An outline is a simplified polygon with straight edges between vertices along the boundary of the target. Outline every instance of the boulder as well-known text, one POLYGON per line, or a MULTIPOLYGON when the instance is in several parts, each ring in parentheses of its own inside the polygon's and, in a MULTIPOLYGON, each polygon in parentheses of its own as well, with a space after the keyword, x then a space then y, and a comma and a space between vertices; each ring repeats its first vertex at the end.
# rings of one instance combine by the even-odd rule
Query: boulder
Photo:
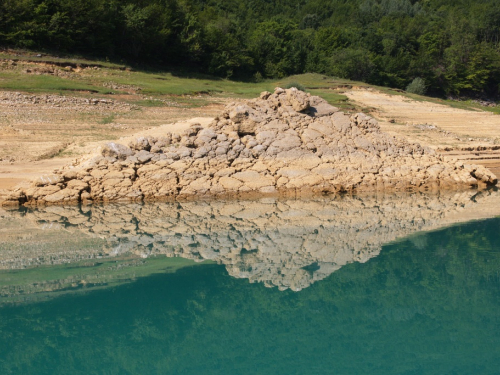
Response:
POLYGON ((286 94, 287 100, 288 100, 295 111, 300 112, 306 110, 310 107, 310 104, 309 95, 302 91, 297 89, 298 88, 292 88, 288 90, 286 90, 286 94))
POLYGON ((110 142, 103 146, 103 147, 101 151, 102 156, 107 157, 113 157, 117 159, 124 160, 129 156, 133 155, 133 152, 129 147, 119 144, 112 142, 110 142))
POLYGON ((154 154, 149 152, 145 150, 141 150, 134 155, 137 159, 137 162, 141 164, 147 163, 149 161, 153 158, 154 154))
POLYGON ((134 140, 129 143, 129 147, 133 150, 139 151, 144 150, 149 151, 151 148, 151 146, 147 138, 143 137, 140 137, 134 140))

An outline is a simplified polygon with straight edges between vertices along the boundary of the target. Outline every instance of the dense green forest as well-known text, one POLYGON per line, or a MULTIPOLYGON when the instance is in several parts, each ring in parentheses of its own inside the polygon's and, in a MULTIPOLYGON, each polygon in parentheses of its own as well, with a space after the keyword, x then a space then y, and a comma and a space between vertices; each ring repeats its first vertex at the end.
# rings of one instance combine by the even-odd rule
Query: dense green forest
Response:
POLYGON ((74 53, 135 63, 146 63, 166 67, 181 66, 223 77, 250 79, 276 78, 305 72, 315 72, 392 87, 404 88, 417 77, 424 78, 429 92, 437 95, 498 97, 500 90, 500 1, 494 0, 0 0, 0 45, 64 53, 74 53))

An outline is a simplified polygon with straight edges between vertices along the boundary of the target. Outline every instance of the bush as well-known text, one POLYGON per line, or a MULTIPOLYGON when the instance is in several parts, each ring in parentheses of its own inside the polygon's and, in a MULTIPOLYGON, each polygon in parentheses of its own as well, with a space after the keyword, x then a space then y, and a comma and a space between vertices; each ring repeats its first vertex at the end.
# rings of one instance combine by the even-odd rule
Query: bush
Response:
POLYGON ((406 92, 414 94, 423 95, 425 95, 427 89, 426 88, 425 81, 421 78, 417 77, 407 86, 406 91, 406 92))
POLYGON ((305 92, 306 90, 306 89, 302 84, 295 82, 290 82, 284 86, 285 89, 289 89, 293 87, 294 87, 299 90, 305 92))

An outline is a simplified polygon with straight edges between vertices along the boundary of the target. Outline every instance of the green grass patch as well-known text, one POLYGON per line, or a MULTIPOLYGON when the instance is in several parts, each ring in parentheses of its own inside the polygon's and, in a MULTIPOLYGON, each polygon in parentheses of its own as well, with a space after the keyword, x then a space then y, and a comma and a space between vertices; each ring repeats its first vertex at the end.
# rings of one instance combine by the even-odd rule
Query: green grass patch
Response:
POLYGON ((40 93, 69 95, 94 93, 103 94, 109 90, 103 87, 95 86, 89 83, 65 79, 50 75, 27 75, 15 72, 16 71, 0 71, 0 90, 15 91, 19 91, 38 94, 40 93))
POLYGON ((444 100, 439 103, 441 104, 445 104, 451 106, 455 108, 469 110, 475 110, 486 111, 491 112, 495 114, 500 114, 500 106, 492 107, 481 106, 481 105, 471 100, 462 101, 450 100, 444 100))
POLYGON ((29 62, 52 63, 63 66, 66 65, 73 65, 75 64, 83 66, 95 66, 123 70, 132 68, 125 64, 120 64, 108 61, 90 59, 83 57, 72 55, 74 56, 66 56, 58 57, 42 54, 42 56, 38 58, 38 54, 31 51, 22 51, 20 50, 16 53, 0 52, 0 59, 29 62))
MULTIPOLYGON (((27 75, 21 72, 22 64, 18 64, 17 68, 0 70, 0 90, 7 90, 34 93, 47 93, 78 96, 111 97, 115 94, 129 94, 127 87, 140 87, 140 93, 152 99, 140 99, 132 95, 126 102, 143 107, 181 106, 191 108, 200 107, 214 102, 218 98, 226 98, 245 99, 257 97, 262 91, 273 91, 275 87, 287 87, 293 84, 299 85, 312 94, 323 97, 331 104, 348 111, 357 111, 363 108, 349 101, 346 96, 341 95, 338 91, 347 90, 353 87, 370 87, 387 94, 403 96, 414 100, 431 102, 469 110, 481 110, 500 114, 500 107, 484 107, 472 101, 452 101, 406 93, 401 90, 369 85, 365 83, 346 80, 314 73, 309 73, 291 76, 280 80, 263 80, 259 82, 251 82, 235 81, 208 76, 203 74, 152 70, 134 71, 126 70, 124 65, 100 61, 94 61, 77 58, 65 58, 24 56, 22 54, 15 59, 30 61, 52 61, 60 63, 64 61, 89 65, 99 65, 103 67, 97 70, 89 69, 84 74, 74 73, 65 78, 49 75, 27 75), (125 88, 111 90, 106 86, 110 81, 125 88)), ((14 56, 0 53, 0 58, 14 58, 14 56)))
MULTIPOLYGON (((161 100, 149 99, 145 99, 143 100, 138 100, 128 101, 132 104, 134 104, 141 107, 162 107, 169 106, 169 104, 161 100)), ((179 104, 173 101, 172 101, 170 106, 180 106, 179 104)))
POLYGON ((330 104, 339 107, 344 107, 348 105, 351 105, 347 96, 338 93, 332 90, 322 90, 316 89, 312 90, 307 90, 313 95, 319 96, 326 100, 330 104))
POLYGON ((103 124, 104 125, 113 123, 115 119, 115 114, 111 114, 111 115, 106 116, 102 118, 99 122, 99 124, 103 124))

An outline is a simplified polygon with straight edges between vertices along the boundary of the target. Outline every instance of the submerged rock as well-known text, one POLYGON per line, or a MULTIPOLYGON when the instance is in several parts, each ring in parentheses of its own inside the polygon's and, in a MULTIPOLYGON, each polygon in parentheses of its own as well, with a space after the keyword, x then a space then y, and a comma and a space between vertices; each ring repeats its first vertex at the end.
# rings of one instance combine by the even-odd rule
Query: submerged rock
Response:
MULTIPOLYGON (((11 270, 96 260, 100 262, 108 258, 137 259, 161 256, 180 257, 197 261, 210 260, 225 266, 231 276, 285 289, 300 290, 328 276, 345 265, 354 262, 365 262, 379 254, 383 245, 423 231, 434 230, 456 223, 496 216, 500 213, 500 192, 491 189, 486 191, 440 192, 436 194, 414 193, 382 194, 360 197, 353 196, 317 197, 310 199, 281 199, 267 198, 245 201, 240 200, 121 205, 117 204, 65 207, 30 207, 20 210, 0 211, 0 269, 11 270), (88 246, 92 239, 99 240, 99 246, 88 246)), ((419 234, 416 247, 425 249, 425 237, 419 234)), ((0 297, 5 290, 3 284, 0 288, 0 297)), ((35 288, 41 289, 44 285, 36 284, 35 288)), ((21 293, 28 293, 24 287, 21 293)))
POLYGON ((159 139, 152 137, 140 137, 127 146, 110 143, 103 148, 102 154, 77 165, 70 175, 89 186, 74 193, 74 189, 68 191, 67 185, 72 179, 65 178, 48 186, 58 186, 62 192, 57 191, 44 192, 43 178, 36 181, 32 188, 11 194, 5 202, 32 205, 63 202, 174 199, 195 199, 212 196, 239 197, 253 195, 280 195, 291 196, 374 190, 417 191, 478 187, 496 184, 498 178, 482 166, 445 161, 431 149, 382 133, 376 120, 361 113, 349 116, 319 97, 310 95, 298 90, 277 88, 274 93, 263 92, 259 98, 242 103, 231 103, 206 129, 195 123, 180 136, 168 133, 159 139))

